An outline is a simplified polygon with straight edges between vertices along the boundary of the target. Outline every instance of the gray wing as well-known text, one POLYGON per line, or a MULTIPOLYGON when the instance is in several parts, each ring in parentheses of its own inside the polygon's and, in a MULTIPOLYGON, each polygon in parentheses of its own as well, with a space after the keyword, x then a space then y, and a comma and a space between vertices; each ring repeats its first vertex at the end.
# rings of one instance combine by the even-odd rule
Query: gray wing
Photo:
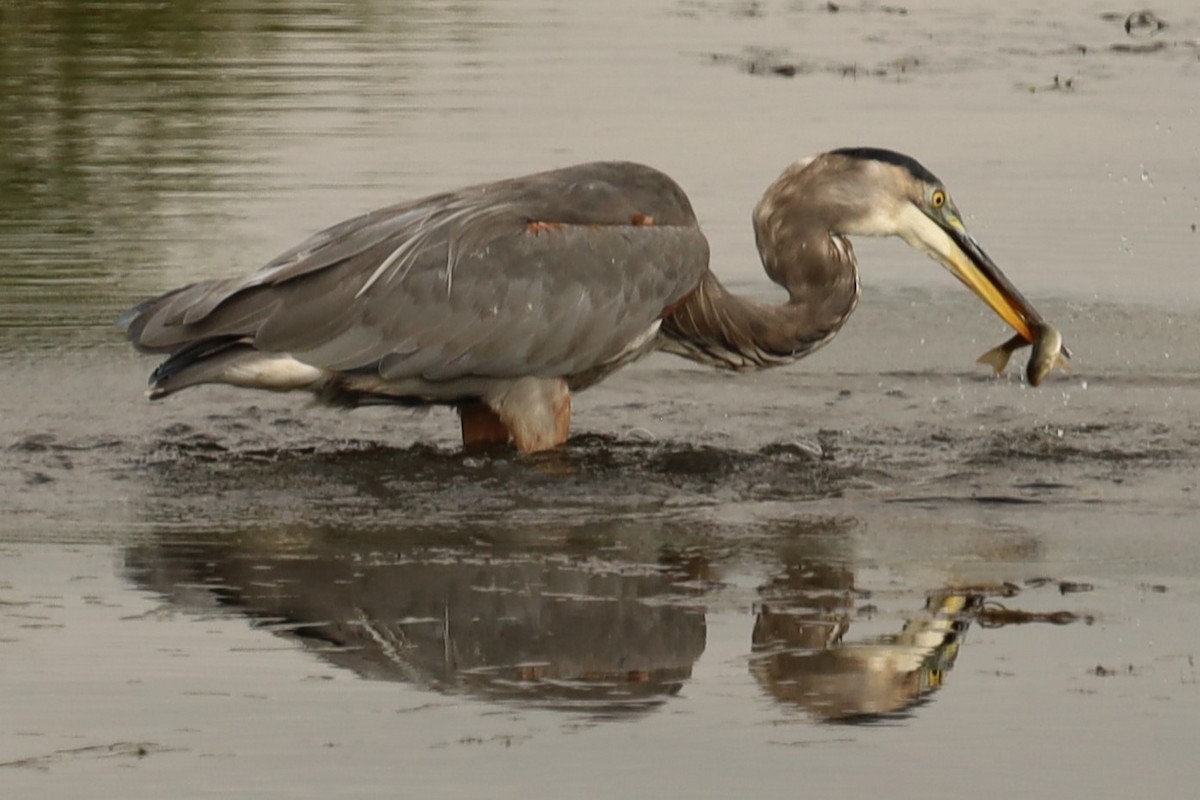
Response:
POLYGON ((621 162, 600 162, 473 187, 375 211, 324 230, 247 277, 190 285, 131 309, 125 320, 133 344, 146 351, 176 353, 212 342, 240 342, 262 352, 287 353, 308 364, 336 371, 378 370, 385 379, 416 377, 437 381, 463 377, 563 376, 585 371, 616 357, 697 284, 707 268, 708 248, 684 193, 669 177, 647 167, 621 162))

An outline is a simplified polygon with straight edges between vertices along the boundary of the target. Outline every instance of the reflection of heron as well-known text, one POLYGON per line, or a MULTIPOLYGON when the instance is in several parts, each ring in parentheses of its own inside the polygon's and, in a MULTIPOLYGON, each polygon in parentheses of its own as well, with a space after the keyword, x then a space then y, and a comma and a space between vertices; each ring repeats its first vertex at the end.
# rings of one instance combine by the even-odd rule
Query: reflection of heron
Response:
POLYGON ((152 375, 152 399, 203 382, 278 390, 306 389, 332 404, 444 404, 458 407, 465 445, 512 441, 526 453, 557 446, 568 438, 571 390, 580 390, 656 348, 721 368, 745 370, 789 363, 827 343, 859 301, 857 263, 847 235, 898 236, 942 263, 1030 342, 1040 317, 971 237, 941 181, 913 159, 887 150, 854 147, 795 162, 768 189, 752 215, 758 247, 768 277, 788 291, 787 303, 767 306, 729 293, 708 268, 708 247, 686 195, 670 177, 643 165, 615 162, 591 163, 459 190, 375 211, 324 230, 247 277, 195 283, 140 304, 121 319, 137 348, 170 356, 152 375))
POLYGON ((984 595, 947 589, 929 596, 925 615, 907 620, 900 633, 858 642, 843 641, 849 625, 844 609, 835 614, 787 609, 778 612, 766 606, 758 609, 753 636, 756 657, 751 662, 751 673, 776 699, 802 707, 818 718, 829 722, 861 722, 901 713, 922 702, 941 685, 945 675, 954 666, 968 623, 964 616, 981 605, 984 595))
MULTIPOLYGON (((125 551, 126 569, 143 586, 160 592, 181 608, 210 610, 216 605, 258 621, 276 634, 302 643, 330 663, 370 679, 402 682, 461 696, 614 716, 657 709, 691 678, 693 666, 705 648, 707 631, 704 608, 687 596, 708 562, 679 564, 668 551, 644 551, 653 561, 618 560, 606 563, 597 557, 592 536, 573 543, 570 531, 546 532, 467 524, 437 526, 431 535, 437 546, 424 546, 419 528, 390 528, 377 535, 340 526, 335 532, 294 528, 265 529, 183 546, 166 535, 125 551)), ((594 530, 601 541, 621 528, 617 522, 594 530)))

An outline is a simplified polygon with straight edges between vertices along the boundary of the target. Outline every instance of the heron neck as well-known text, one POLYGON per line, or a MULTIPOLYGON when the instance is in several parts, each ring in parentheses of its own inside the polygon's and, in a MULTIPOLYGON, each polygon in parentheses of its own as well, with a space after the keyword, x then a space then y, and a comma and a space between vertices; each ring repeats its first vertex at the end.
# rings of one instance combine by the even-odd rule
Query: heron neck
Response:
MULTIPOLYGON (((706 272, 699 285, 662 323, 662 349, 711 366, 742 371, 781 365, 792 362, 812 352, 831 340, 857 303, 858 289, 856 274, 852 275, 848 288, 839 284, 832 289, 806 283, 788 271, 792 279, 782 285, 789 290, 789 300, 781 304, 763 303, 729 292, 711 272, 706 272)), ((775 278, 777 273, 768 267, 768 272, 775 278)))

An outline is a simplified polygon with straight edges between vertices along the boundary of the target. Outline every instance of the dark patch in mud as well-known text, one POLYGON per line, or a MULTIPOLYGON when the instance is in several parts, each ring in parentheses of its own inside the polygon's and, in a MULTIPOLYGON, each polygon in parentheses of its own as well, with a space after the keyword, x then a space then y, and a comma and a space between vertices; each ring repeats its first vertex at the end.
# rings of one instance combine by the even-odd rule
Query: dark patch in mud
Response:
MULTIPOLYGON (((293 504, 324 508, 358 524, 380 524, 397 514, 437 519, 505 514, 594 517, 672 509, 673 513, 687 513, 688 506, 708 506, 723 500, 805 500, 839 494, 850 471, 804 447, 777 443, 757 451, 738 451, 700 445, 630 443, 595 435, 576 436, 564 449, 525 457, 505 449, 479 454, 443 450, 426 445, 395 447, 371 441, 350 440, 287 448, 233 448, 205 435, 197 434, 158 444, 140 467, 168 506, 182 495, 220 496, 223 509, 289 498, 293 504)), ((247 506, 248 518, 258 516, 247 506)))
POLYGON ((1077 87, 1077 82, 1074 76, 1066 76, 1062 77, 1058 74, 1054 74, 1051 80, 1042 84, 1032 84, 1017 82, 1018 87, 1032 94, 1050 92, 1073 92, 1077 87))
POLYGON ((1178 428, 1161 424, 1148 424, 1138 429, 1123 429, 1118 432, 1108 425, 1047 426, 1036 430, 1015 431, 1007 430, 994 432, 974 445, 974 451, 968 462, 977 465, 989 465, 1027 460, 1056 463, 1083 462, 1116 464, 1168 462, 1178 459, 1195 450, 1195 444, 1182 436, 1178 428), (1136 447, 1125 443, 1131 440, 1136 441, 1136 447))
POLYGON ((1017 488, 1033 491, 1051 491, 1075 488, 1070 484, 1061 482, 1038 480, 1036 481, 1020 482, 1013 485, 1017 488))
POLYGON ((122 446, 122 441, 109 437, 88 437, 78 441, 64 441, 51 432, 25 435, 5 448, 28 487, 36 487, 54 483, 76 469, 77 464, 86 464, 92 459, 105 457, 122 446))
MULTIPOLYGON (((1193 61, 1200 46, 1193 38, 1147 40, 1166 29, 1166 24, 1146 11, 1120 16, 1124 31, 1119 42, 1106 39, 1087 41, 1093 30, 1082 27, 1073 32, 1063 24, 1061 34, 1048 40, 1037 32, 1039 27, 1026 22, 996 18, 992 24, 1016 26, 1020 33, 996 47, 980 46, 977 30, 943 31, 938 48, 928 49, 926 25, 908 25, 894 18, 909 14, 903 7, 869 4, 855 5, 829 3, 822 7, 793 4, 770 8, 754 2, 749 18, 773 17, 777 25, 792 25, 800 33, 790 38, 811 49, 797 52, 784 48, 747 45, 739 52, 711 52, 703 55, 707 63, 732 66, 749 75, 788 78, 830 74, 850 79, 869 78, 902 81, 916 75, 961 75, 988 70, 997 63, 1020 59, 1043 59, 1057 67, 1066 59, 1073 73, 1049 72, 1038 80, 1014 81, 1015 90, 1036 94, 1072 94, 1080 85, 1080 73, 1090 84, 1110 79, 1121 67, 1119 62, 1130 57, 1171 57, 1193 61), (816 36, 833 35, 859 38, 862 47, 843 50, 873 54, 874 61, 847 61, 823 51, 823 41, 805 38, 811 30, 816 36), (840 18, 856 10, 860 15, 885 14, 894 19, 854 23, 854 30, 843 28, 840 18), (1150 14, 1149 21, 1125 24, 1140 14, 1150 14)), ((730 13, 726 7, 698 4, 693 12, 730 13)))
POLYGON ((121 447, 123 443, 120 439, 109 437, 88 437, 79 441, 62 441, 55 433, 38 433, 26 435, 7 447, 13 453, 50 453, 87 452, 101 450, 108 450, 121 447))
POLYGON ((0 763, 0 768, 29 768, 45 771, 62 764, 79 759, 104 758, 142 759, 152 754, 170 752, 176 750, 153 742, 118 742, 110 744, 90 745, 56 750, 43 754, 0 763))
POLYGON ((1020 625, 1038 623, 1046 623, 1056 625, 1066 625, 1081 621, 1090 626, 1096 620, 1091 615, 1079 614, 1070 611, 1036 612, 1009 608, 997 603, 988 603, 983 606, 976 615, 979 623, 982 627, 992 628, 1010 625, 1020 625))
POLYGON ((1113 668, 1098 664, 1095 667, 1088 670, 1088 674, 1098 677, 1112 677, 1118 675, 1134 675, 1137 671, 1133 664, 1129 664, 1122 668, 1113 668))
POLYGON ((416 427, 380 420, 375 438, 337 438, 328 419, 310 419, 247 406, 197 422, 173 422, 126 439, 47 432, 25 434, 0 450, 7 488, 22 513, 52 518, 68 510, 120 508, 119 517, 195 528, 216 523, 240 528, 268 515, 370 527, 386 526, 398 518, 435 520, 517 518, 568 521, 646 514, 706 520, 713 507, 766 502, 796 503, 884 492, 883 502, 925 506, 1030 507, 1051 502, 1098 502, 1089 486, 1132 480, 1140 471, 1190 468, 1200 450, 1200 427, 1134 422, 988 427, 881 425, 845 430, 797 431, 797 438, 744 449, 687 441, 642 441, 609 435, 580 434, 559 450, 525 457, 508 448, 465 454, 457 446, 391 445, 388 440, 411 441, 416 427))
POLYGON ((848 62, 808 59, 782 48, 746 47, 740 54, 710 53, 706 55, 708 62, 719 65, 731 65, 750 75, 771 76, 789 78, 813 74, 830 74, 846 78, 884 78, 899 79, 922 66, 921 58, 914 56, 906 56, 870 65, 848 62))
POLYGON ((1026 585, 1035 588, 1052 584, 1056 585, 1060 593, 1064 595, 1075 593, 1089 592, 1094 590, 1094 586, 1091 583, 1061 580, 1059 582, 1052 578, 1040 577, 1038 578, 1032 578, 1025 581, 1026 585))
POLYGON ((963 497, 948 495, 929 495, 927 496, 890 498, 885 502, 904 504, 934 505, 966 502, 997 506, 1012 505, 1036 505, 1045 502, 1039 499, 1016 496, 1000 495, 974 495, 963 497))

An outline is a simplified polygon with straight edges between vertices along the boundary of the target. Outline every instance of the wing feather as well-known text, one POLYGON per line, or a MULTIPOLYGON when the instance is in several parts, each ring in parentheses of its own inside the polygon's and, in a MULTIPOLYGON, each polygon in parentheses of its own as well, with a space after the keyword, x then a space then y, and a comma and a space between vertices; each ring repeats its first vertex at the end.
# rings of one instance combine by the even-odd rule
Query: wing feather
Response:
POLYGON ((707 266, 708 249, 685 195, 669 177, 649 168, 617 162, 601 162, 475 187, 371 212, 322 231, 248 276, 187 286, 134 310, 129 335, 141 349, 173 352, 192 343, 216 337, 242 337, 259 351, 290 354, 302 362, 334 371, 377 370, 384 379, 451 380, 467 376, 498 377, 567 375, 592 369, 618 356, 654 324, 664 309, 694 289, 707 266))

